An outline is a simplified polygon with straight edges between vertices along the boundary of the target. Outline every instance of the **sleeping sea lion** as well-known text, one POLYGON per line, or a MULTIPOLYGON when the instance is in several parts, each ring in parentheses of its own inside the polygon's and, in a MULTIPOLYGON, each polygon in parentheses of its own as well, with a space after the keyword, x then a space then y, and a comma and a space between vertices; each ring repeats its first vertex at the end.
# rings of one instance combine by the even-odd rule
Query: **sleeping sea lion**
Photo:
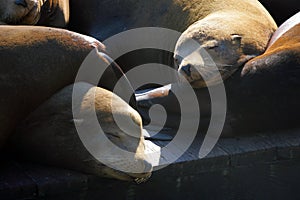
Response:
POLYGON ((130 181, 134 180, 139 183, 145 181, 151 174, 151 165, 145 161, 145 151, 144 140, 142 136, 142 121, 140 115, 123 100, 121 98, 109 91, 83 82, 79 82, 72 85, 67 86, 55 94, 35 110, 22 122, 12 140, 15 148, 19 150, 18 154, 21 158, 42 163, 79 171, 100 176, 130 181), (93 127, 89 115, 92 115, 94 108, 98 122, 102 128, 104 134, 102 134, 93 127), (126 127, 121 128, 117 125, 113 115, 117 116, 126 123, 126 127), (87 146, 88 142, 93 145, 92 150, 87 146), (76 89, 76 94, 71 95, 76 89))
POLYGON ((177 42, 175 49, 175 53, 174 58, 179 68, 179 72, 190 82, 193 87, 197 88, 209 86, 216 84, 223 80, 225 80, 233 74, 240 67, 250 59, 261 54, 265 51, 268 42, 277 27, 271 16, 267 12, 257 1, 243 1, 235 8, 221 9, 216 10, 200 20, 191 25, 181 36, 177 42), (218 78, 220 72, 222 79, 218 78))
MULTIPOLYGON (((194 0, 190 1, 174 0, 156 0, 142 1, 144 0, 104 1, 90 0, 82 1, 70 0, 71 12, 70 29, 82 33, 92 36, 102 41, 118 33, 131 29, 142 27, 158 27, 171 29, 181 32, 185 31, 179 40, 175 52, 175 57, 180 68, 185 64, 189 66, 187 62, 181 63, 182 58, 178 54, 189 52, 192 48, 188 46, 184 48, 187 40, 193 38, 205 48, 210 48, 210 52, 214 54, 213 58, 218 60, 220 64, 229 68, 224 78, 232 73, 249 59, 264 52, 268 41, 277 27, 275 22, 263 6, 256 0, 239 1, 235 0, 226 1, 220 0, 194 0), (84 10, 84 15, 76 15, 84 10)), ((153 52, 153 49, 145 49, 133 52, 121 58, 115 61, 123 67, 121 68, 126 72, 138 65, 145 64, 145 62, 167 64, 173 67, 172 54, 159 51, 153 52)), ((165 37, 159 42, 162 43, 169 38, 165 37)), ((107 46, 107 50, 112 55, 110 46, 107 46)), ((149 39, 145 35, 145 40, 149 39)), ((176 43, 172 44, 175 48, 176 43)))
MULTIPOLYGON (((300 110, 299 98, 300 94, 299 88, 300 86, 300 56, 299 47, 300 43, 299 32, 299 13, 290 19, 285 23, 275 32, 265 53, 247 62, 244 67, 240 68, 229 78, 224 81, 227 99, 227 113, 225 125, 222 136, 227 136, 238 135, 246 133, 251 134, 263 131, 276 131, 279 129, 290 129, 299 126, 299 121, 298 114, 300 110), (291 22, 294 25, 290 26, 291 22)), ((140 108, 140 112, 144 118, 148 120, 147 108, 155 104, 160 104, 164 106, 170 115, 166 125, 172 127, 179 123, 178 119, 180 116, 180 108, 172 91, 172 87, 177 88, 175 84, 170 85, 140 94, 137 98, 140 108)), ((201 117, 200 128, 205 131, 210 118, 211 106, 210 97, 206 88, 200 88, 195 90, 201 109, 201 117)), ((185 91, 182 91, 183 96, 185 91)))
MULTIPOLYGON (((141 135, 141 120, 139 114, 116 95, 104 89, 92 87, 91 92, 84 95, 84 102, 77 107, 81 112, 85 112, 94 106, 88 103, 93 100, 94 94, 97 97, 95 101, 96 113, 100 115, 99 120, 106 129, 103 130, 113 142, 127 150, 132 151, 133 161, 126 160, 133 173, 123 173, 113 168, 116 163, 123 162, 124 157, 119 157, 113 152, 104 153, 104 156, 109 157, 111 162, 103 163, 113 165, 105 167, 87 152, 80 140, 74 126, 77 120, 73 118, 72 109, 69 105, 72 98, 72 85, 56 94, 59 90, 73 83, 81 66, 87 55, 92 55, 95 63, 88 63, 94 73, 98 73, 99 68, 108 67, 104 73, 104 77, 99 80, 90 80, 89 73, 76 80, 89 82, 95 85, 99 85, 112 91, 114 89, 114 85, 123 74, 119 66, 110 59, 105 53, 105 48, 102 43, 93 38, 65 30, 45 27, 31 26, 0 26, 0 64, 0 87, 2 92, 0 108, 0 146, 3 147, 6 143, 8 148, 19 149, 18 154, 22 153, 23 158, 53 165, 77 170, 102 176, 107 176, 127 180, 134 180, 140 182, 148 177, 151 166, 144 161, 143 142, 141 135), (111 115, 115 112, 132 120, 140 128, 125 132, 114 125, 111 115), (13 141, 15 146, 8 142, 9 137, 13 135, 17 126, 32 112, 34 113, 22 125, 13 141), (112 111, 111 100, 116 99, 118 111, 112 111), (78 159, 68 155, 78 152, 78 159), (41 104, 54 95, 57 94, 39 108, 41 104), (128 132, 134 137, 127 136, 128 132), (134 170, 135 166, 140 171, 134 170), (55 117, 62 119, 57 121, 55 117), (73 151, 68 151, 69 147, 73 151)), ((119 95, 133 93, 131 85, 127 81, 119 95)), ((92 86, 86 84, 78 84, 78 88, 84 91, 92 86)), ((101 146, 105 149, 105 144, 101 146)))
MULTIPOLYGON (((74 82, 77 73, 82 63, 90 52, 94 49, 95 59, 95 69, 101 67, 101 63, 108 66, 111 62, 110 58, 104 53, 105 49, 102 43, 90 37, 65 30, 59 29, 42 27, 16 26, 0 26, 0 44, 1 48, 0 61, 0 86, 2 94, 0 109, 0 130, 1 134, 0 139, 0 146, 4 146, 3 145, 18 123, 39 105, 60 89, 74 82)), ((117 64, 112 62, 98 85, 113 91, 114 85, 123 74, 117 64)), ((129 83, 124 87, 124 91, 132 90, 129 83)), ((83 81, 90 82, 88 75, 83 81)), ((94 82, 91 84, 98 84, 94 82)))

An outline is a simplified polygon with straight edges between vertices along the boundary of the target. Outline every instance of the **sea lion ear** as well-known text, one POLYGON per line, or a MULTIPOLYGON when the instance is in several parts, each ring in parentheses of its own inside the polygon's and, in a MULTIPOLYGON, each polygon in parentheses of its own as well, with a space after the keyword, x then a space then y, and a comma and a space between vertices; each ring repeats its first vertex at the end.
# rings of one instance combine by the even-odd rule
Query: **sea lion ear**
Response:
POLYGON ((232 43, 235 45, 236 45, 240 46, 241 44, 242 36, 237 34, 231 34, 232 43))

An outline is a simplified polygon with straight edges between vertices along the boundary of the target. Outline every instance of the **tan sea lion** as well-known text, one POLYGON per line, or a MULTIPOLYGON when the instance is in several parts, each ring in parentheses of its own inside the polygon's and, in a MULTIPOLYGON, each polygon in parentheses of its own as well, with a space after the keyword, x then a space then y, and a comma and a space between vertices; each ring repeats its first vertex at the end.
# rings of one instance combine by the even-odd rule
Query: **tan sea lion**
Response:
MULTIPOLYGON (((145 1, 141 0, 105 1, 90 0, 82 1, 71 0, 71 12, 70 29, 82 33, 90 35, 100 40, 104 40, 113 35, 129 29, 144 27, 158 27, 167 28, 181 32, 185 31, 179 40, 175 53, 181 54, 185 50, 184 54, 192 49, 188 46, 179 51, 188 39, 193 38, 204 47, 203 41, 207 41, 206 48, 210 48, 210 52, 214 54, 217 64, 225 65, 230 68, 224 77, 229 75, 250 58, 263 53, 272 34, 276 30, 277 26, 272 18, 262 5, 256 0, 249 0, 245 1, 233 0, 226 1, 222 0, 151 0, 145 1), (86 10, 84 16, 75 15, 82 10, 86 10)), ((129 57, 126 59, 121 58, 116 61, 122 68, 126 72, 131 69, 146 62, 151 63, 160 63, 172 65, 172 55, 160 56, 167 52, 154 52, 150 49, 137 52, 130 53, 129 57)), ((175 55, 177 60, 179 65, 188 64, 187 62, 181 63, 182 58, 177 58, 180 55, 175 55)), ((158 42, 163 43, 170 38, 164 37, 158 42)), ((198 75, 191 74, 196 80, 198 75)), ((108 53, 111 49, 107 46, 108 53)), ((144 36, 145 40, 149 39, 144 36)))
POLYGON ((121 98, 109 91, 83 82, 79 82, 68 86, 59 91, 30 114, 18 129, 17 134, 13 137, 14 145, 19 150, 18 156, 29 160, 74 170, 105 177, 116 178, 122 180, 142 182, 150 176, 151 165, 145 161, 145 153, 144 140, 142 136, 142 121, 140 115, 124 101, 121 98), (91 126, 91 121, 88 116, 92 114, 94 108, 100 125, 105 135, 103 135, 91 126), (126 127, 121 128, 116 124, 113 114, 117 116, 126 123, 126 127), (92 148, 92 152, 88 152, 84 140, 91 142, 96 146, 92 148), (74 119, 73 111, 79 113, 83 117, 74 119), (73 98, 74 103, 72 108, 72 96, 73 90, 76 90, 76 94, 73 98), (125 153, 117 148, 120 148, 131 153, 130 155, 125 153), (74 123, 81 127, 76 129, 74 123), (112 143, 106 142, 108 137, 112 143), (79 133, 80 129, 83 129, 83 133, 79 133), (129 122, 134 122, 132 127, 129 122))
POLYGON ((69 21, 69 0, 3 0, 0 5, 0 20, 2 24, 17 25, 41 25, 46 26, 57 27, 61 28, 66 27, 69 21))
MULTIPOLYGON (((74 82, 77 73, 87 55, 92 55, 94 60, 88 64, 93 73, 98 73, 98 69, 108 66, 101 81, 91 79, 88 73, 76 81, 84 81, 99 85, 112 91, 114 89, 114 85, 123 74, 120 68, 105 53, 105 48, 102 43, 90 37, 60 29, 32 26, 0 26, 0 71, 0 88, 2 92, 0 108, 0 147, 8 143, 8 139, 13 133, 17 125, 41 104, 61 89, 74 82)), ((19 149, 18 154, 24 152, 23 158, 54 165, 79 170, 83 172, 129 180, 136 179, 137 183, 142 181, 150 175, 141 171, 136 171, 135 167, 149 172, 151 168, 143 159, 143 140, 141 136, 141 120, 136 111, 114 94, 106 90, 94 87, 91 92, 87 94, 82 105, 77 108, 84 112, 93 106, 87 103, 93 99, 93 93, 97 97, 95 102, 97 114, 100 114, 99 120, 105 128, 105 132, 111 140, 125 149, 131 150, 136 159, 132 162, 127 161, 135 174, 123 173, 103 166, 85 150, 74 127, 73 119, 70 104, 72 91, 71 85, 55 96, 39 109, 26 121, 17 137, 14 141, 19 149), (132 132, 129 131, 125 132, 112 126, 114 122, 110 120, 112 112, 110 103, 112 99, 116 99, 117 114, 132 119, 140 127, 132 132), (77 152, 81 160, 68 155, 77 152), (127 132, 137 137, 126 136, 127 132), (34 159, 31 155, 35 155, 40 159, 34 159), (57 117, 63 121, 55 121, 57 117), (71 147, 73 151, 66 151, 71 147), (75 164, 70 167, 69 163, 75 164), (43 123, 48 123, 45 127, 43 123)), ((115 151, 103 154, 112 160, 106 164, 124 163, 124 157, 117 157, 115 151)), ((131 87, 129 83, 123 87, 121 91, 133 92, 131 87)), ((84 91, 88 84, 79 84, 79 88, 84 91)), ((14 148, 9 143, 8 147, 14 148)))
POLYGON ((223 80, 225 80, 229 77, 240 67, 250 59, 263 53, 267 46, 268 41, 277 27, 271 16, 267 12, 257 1, 245 1, 235 4, 236 7, 232 8, 232 2, 226 2, 229 8, 216 9, 205 17, 191 25, 181 36, 178 41, 175 48, 175 60, 179 68, 179 72, 190 82, 193 87, 197 88, 209 86, 216 84, 223 80), (218 77, 220 71, 222 79, 218 77))
MULTIPOLYGON (((228 79, 224 81, 227 99, 227 113, 225 125, 222 136, 238 135, 246 133, 255 133, 263 131, 277 131, 280 129, 290 129, 299 127, 299 119, 298 115, 300 110, 299 98, 300 94, 300 36, 300 19, 298 13, 281 26, 276 31, 271 39, 267 49, 265 53, 249 61, 228 79)), ((147 108, 155 104, 160 104, 164 106, 169 113, 166 126, 175 127, 180 121, 180 108, 172 91, 176 84, 172 84, 138 95, 137 100, 140 107, 140 112, 144 118, 148 121, 147 108)), ((201 119, 199 124, 204 132, 207 127, 207 120, 210 118, 211 100, 206 88, 200 88, 195 90, 201 109, 201 119)), ((182 94, 186 96, 184 88, 182 94)))
MULTIPOLYGON (((17 123, 21 121, 25 117, 39 105, 60 89, 74 82, 77 73, 82 63, 88 54, 93 50, 95 55, 95 66, 90 66, 96 71, 101 68, 101 64, 105 66, 111 63, 110 59, 105 53, 100 53, 105 51, 103 44, 93 38, 65 30, 60 29, 32 26, 0 26, 0 44, 1 48, 0 53, 0 86, 2 93, 0 108, 0 146, 3 146, 8 137, 14 129, 17 123)), ((98 86, 111 90, 114 88, 114 84, 123 74, 116 63, 112 63, 105 73, 98 86)), ((80 81, 86 81, 96 85, 99 80, 90 80, 88 75, 80 81)), ((123 91, 132 90, 129 83, 124 87, 123 91)))

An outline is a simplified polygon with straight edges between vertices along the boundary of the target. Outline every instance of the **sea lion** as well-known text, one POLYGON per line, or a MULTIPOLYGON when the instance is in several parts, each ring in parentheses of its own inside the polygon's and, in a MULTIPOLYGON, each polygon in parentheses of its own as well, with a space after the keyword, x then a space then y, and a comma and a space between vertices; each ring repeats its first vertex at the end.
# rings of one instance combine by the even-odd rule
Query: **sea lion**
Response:
POLYGON ((18 156, 29 160, 83 172, 90 174, 122 180, 141 182, 145 181, 150 175, 151 165, 145 161, 145 153, 144 140, 142 136, 142 121, 140 115, 123 100, 112 92, 83 82, 79 82, 62 89, 41 105, 24 120, 17 130, 17 134, 13 138, 14 146, 19 150, 18 156), (105 135, 103 135, 91 126, 91 121, 88 116, 91 115, 94 109, 99 123, 105 135), (94 154, 90 154, 84 145, 82 137, 96 145, 93 149, 94 154), (116 124, 113 114, 126 123, 126 127, 121 128, 116 124), (132 153, 129 155, 118 149, 119 148, 132 153), (74 118, 73 112, 76 112, 75 116, 81 116, 82 118, 74 118), (77 90, 76 95, 72 95, 73 90, 77 90), (112 141, 111 145, 107 142, 108 138, 112 141), (76 123, 81 129, 74 128, 76 123), (132 127, 129 122, 134 122, 132 127), (80 129, 85 132, 79 133, 80 129), (72 97, 74 103, 72 108, 72 97))
MULTIPOLYGON (((107 69, 99 83, 99 86, 113 91, 114 85, 123 74, 120 68, 105 53, 105 48, 102 43, 93 38, 65 30, 45 27, 31 26, 0 26, 0 44, 1 48, 0 52, 0 86, 2 93, 0 108, 0 148, 4 145, 7 139, 18 123, 39 105, 60 89, 74 82, 75 78, 80 67, 88 54, 93 50, 95 65, 91 69, 96 71, 112 63, 107 69)), ((88 74, 79 81, 87 81, 93 84, 97 84, 99 80, 91 80, 88 74)), ((128 85, 124 85, 123 91, 133 92, 130 84, 127 82, 128 85)), ((117 94, 122 97, 121 93, 117 94)), ((130 105, 134 106, 134 102, 130 105)))
MULTIPOLYGON (((142 1, 144 0, 104 1, 90 0, 82 1, 70 0, 71 12, 70 29, 74 31, 90 35, 102 41, 116 34, 126 30, 142 27, 158 27, 167 28, 181 32, 187 30, 180 39, 176 49, 185 44, 183 38, 189 39, 188 32, 205 30, 203 38, 214 40, 214 38, 220 43, 218 48, 210 47, 212 51, 218 52, 218 49, 224 48, 214 58, 220 57, 220 61, 224 62, 223 64, 239 66, 244 63, 254 55, 258 55, 264 52, 270 37, 277 27, 273 19, 261 4, 256 0, 239 1, 235 0, 226 1, 220 0, 192 0, 188 1, 176 0, 156 0, 142 1), (85 9, 85 14, 80 16, 75 14, 85 9)), ((142 53, 131 54, 129 58, 116 60, 125 72, 126 72, 138 65, 145 64, 145 59, 147 62, 167 64, 173 67, 172 54, 164 55, 166 52, 153 52, 152 48, 147 50, 140 50, 142 53)), ((112 55, 110 46, 107 46, 107 50, 112 55)), ((161 44, 169 38, 162 38, 161 44)), ((144 35, 146 41, 149 38, 144 35)), ((228 71, 235 71, 233 69, 228 71)))
POLYGON ((269 18, 268 14, 256 0, 253 0, 242 2, 235 0, 225 1, 219 0, 215 1, 193 0, 188 1, 176 0, 151 0, 147 1, 139 0, 130 0, 116 1, 118 0, 104 1, 90 0, 82 1, 70 0, 70 29, 80 33, 90 35, 100 40, 104 40, 113 35, 121 32, 125 30, 142 27, 158 27, 167 28, 181 32, 187 29, 193 23, 216 11, 230 9, 248 12, 247 7, 254 12, 258 12, 258 14, 262 12, 266 14, 262 19, 269 18), (84 12, 83 16, 76 13, 84 12))
MULTIPOLYGON (((268 47, 265 53, 247 62, 243 67, 239 69, 229 78, 224 81, 227 99, 227 110, 225 126, 221 136, 229 136, 249 133, 253 134, 262 131, 275 131, 279 129, 291 129, 299 126, 299 121, 298 114, 300 110, 299 98, 300 94, 300 54, 299 50, 300 40, 299 36, 300 26, 298 14, 279 27, 270 41, 272 41, 268 47), (294 26, 287 26, 292 22, 294 26)), ((138 95, 137 99, 140 111, 144 119, 149 120, 147 109, 154 104, 161 104, 169 113, 166 126, 175 127, 180 121, 180 108, 172 89, 178 87, 175 83, 138 95)), ((210 96, 206 88, 194 89, 198 99, 201 112, 200 129, 205 131, 209 122, 211 109, 210 96)), ((186 95, 183 87, 182 95, 186 95)))
POLYGON ((247 62, 238 75, 240 76, 233 77, 233 81, 228 81, 228 93, 230 100, 229 104, 229 109, 235 118, 235 120, 231 119, 231 126, 236 130, 245 130, 245 129, 257 131, 284 129, 289 129, 299 127, 299 121, 298 114, 300 110, 299 98, 300 94, 299 88, 300 84, 300 22, 299 13, 288 20, 275 32, 265 53, 247 62), (246 113, 243 115, 238 115, 239 112, 246 113))
POLYGON ((209 86, 216 84, 223 80, 225 80, 229 77, 240 67, 250 59, 261 54, 265 51, 268 42, 277 27, 271 16, 267 12, 257 1, 244 1, 234 9, 224 9, 215 11, 202 19, 191 25, 180 37, 176 45, 174 58, 178 66, 178 71, 190 82, 193 87, 198 88, 209 86), (222 79, 218 77, 220 71, 222 79), (251 29, 248 27, 256 27, 251 29))
POLYGON ((0 18, 1 24, 16 25, 40 25, 54 27, 62 28, 66 27, 69 21, 69 0, 3 0, 0 5, 0 18))
MULTIPOLYGON (((61 89, 74 82, 76 75, 87 55, 92 56, 94 60, 88 64, 93 73, 98 73, 99 68, 108 67, 104 74, 104 78, 97 80, 90 79, 90 74, 77 78, 76 81, 84 81, 99 85, 113 91, 114 85, 123 74, 120 68, 105 53, 105 48, 102 43, 93 38, 65 30, 53 28, 33 26, 0 26, 1 45, 0 56, 0 86, 2 93, 0 107, 0 141, 1 147, 6 143, 8 149, 16 147, 8 143, 8 139, 13 133, 17 125, 41 104, 61 89)), ((69 86, 51 99, 29 117, 23 125, 14 141, 17 145, 18 154, 24 153, 23 157, 43 163, 51 164, 55 166, 68 167, 88 173, 118 178, 124 180, 130 180, 134 179, 138 182, 142 181, 150 174, 138 171, 133 168, 146 168, 143 156, 143 140, 141 136, 141 121, 139 115, 127 104, 114 94, 106 90, 94 87, 90 93, 85 96, 80 112, 84 112, 93 106, 88 104, 96 94, 96 111, 100 116, 99 120, 105 128, 104 130, 114 142, 124 148, 132 151, 136 158, 135 163, 127 161, 130 166, 136 174, 124 173, 102 166, 85 151, 74 127, 72 111, 70 106, 72 87, 69 86), (123 129, 118 129, 110 119, 113 112, 133 120, 140 127, 129 134, 134 134, 137 138, 127 136, 123 129), (117 111, 111 111, 111 105, 112 99, 116 99, 116 104, 117 111), (76 150, 81 160, 68 155, 73 154, 76 150), (31 155, 35 155, 40 159, 35 159, 31 155), (62 120, 55 121, 57 117, 62 120), (72 151, 66 150, 72 147, 72 151), (77 166, 76 161, 80 161, 77 166), (70 167, 70 163, 75 164, 70 167), (34 154, 38 152, 42 154, 34 154), (87 161, 83 161, 86 157, 87 161)), ((124 157, 118 157, 113 152, 104 154, 112 160, 108 164, 123 162, 124 157)), ((133 92, 129 82, 125 82, 129 85, 123 85, 120 93, 122 97, 122 92, 126 91, 126 95, 133 92)), ((78 88, 84 91, 88 84, 79 84, 78 88)), ((147 172, 152 169, 147 164, 147 172)))

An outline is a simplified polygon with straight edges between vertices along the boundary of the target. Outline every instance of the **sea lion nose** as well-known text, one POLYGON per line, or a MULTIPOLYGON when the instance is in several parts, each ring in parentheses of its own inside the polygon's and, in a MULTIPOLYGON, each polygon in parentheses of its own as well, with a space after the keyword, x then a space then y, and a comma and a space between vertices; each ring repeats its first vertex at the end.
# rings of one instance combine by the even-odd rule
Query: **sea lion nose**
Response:
POLYGON ((27 2, 24 0, 15 0, 15 4, 18 5, 23 6, 25 9, 27 6, 27 2))
POLYGON ((187 76, 191 76, 191 64, 187 64, 183 66, 182 65, 181 69, 187 76))

